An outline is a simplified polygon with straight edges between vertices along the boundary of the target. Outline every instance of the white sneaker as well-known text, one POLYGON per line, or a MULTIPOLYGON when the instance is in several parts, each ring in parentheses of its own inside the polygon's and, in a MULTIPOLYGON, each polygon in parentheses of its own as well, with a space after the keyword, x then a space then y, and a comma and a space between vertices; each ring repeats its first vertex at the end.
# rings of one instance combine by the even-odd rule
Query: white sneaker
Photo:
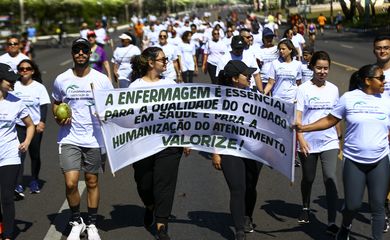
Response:
POLYGON ((101 240, 101 239, 98 233, 98 230, 94 224, 91 224, 87 226, 87 230, 88 240, 101 240))
POLYGON ((85 231, 86 227, 85 223, 84 223, 82 218, 80 216, 81 223, 79 223, 76 221, 68 223, 72 226, 72 229, 69 235, 68 236, 67 240, 80 240, 80 235, 85 231))

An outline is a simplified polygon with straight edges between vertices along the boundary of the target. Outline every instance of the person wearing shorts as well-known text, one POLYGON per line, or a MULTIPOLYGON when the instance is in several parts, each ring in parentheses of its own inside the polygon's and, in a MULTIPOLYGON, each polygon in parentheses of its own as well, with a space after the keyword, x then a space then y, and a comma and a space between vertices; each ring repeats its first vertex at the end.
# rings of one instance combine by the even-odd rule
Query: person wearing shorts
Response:
POLYGON ((58 149, 60 165, 65 178, 66 192, 66 197, 72 214, 70 221, 72 228, 67 240, 79 240, 81 235, 87 228, 88 240, 101 240, 96 227, 96 222, 99 200, 98 174, 103 172, 103 160, 102 151, 103 143, 102 136, 98 120, 94 114, 96 111, 94 107, 93 96, 91 85, 95 89, 113 89, 112 85, 107 76, 93 69, 89 65, 89 60, 91 53, 91 46, 88 40, 81 38, 74 40, 72 46, 72 55, 74 63, 74 67, 57 76, 54 83, 52 96, 54 100, 52 107, 53 114, 57 122, 60 126, 58 137, 59 148, 58 149), (87 189, 88 199, 88 216, 85 223, 80 214, 80 194, 78 190, 78 183, 80 175, 80 171, 84 171, 84 175, 87 189), (62 120, 58 119, 55 114, 58 107, 62 103, 68 104, 72 111, 71 117, 62 120))

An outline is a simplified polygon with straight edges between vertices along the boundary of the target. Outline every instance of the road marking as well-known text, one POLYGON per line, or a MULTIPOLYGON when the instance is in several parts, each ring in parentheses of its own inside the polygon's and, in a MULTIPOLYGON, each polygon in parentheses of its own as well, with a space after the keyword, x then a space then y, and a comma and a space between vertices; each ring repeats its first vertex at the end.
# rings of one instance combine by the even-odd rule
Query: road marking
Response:
POLYGON ((354 67, 340 63, 333 61, 332 60, 332 64, 333 64, 343 67, 348 71, 357 71, 358 69, 354 67))
POLYGON ((352 49, 355 47, 349 45, 341 44, 341 47, 352 49))
POLYGON ((74 59, 70 59, 65 61, 59 64, 62 66, 64 66, 72 62, 73 60, 74 59))
MULTIPOLYGON (((58 214, 52 223, 45 237, 44 236, 44 240, 59 240, 62 238, 62 234, 65 230, 68 223, 68 217, 64 217, 64 214, 62 213, 65 209, 69 209, 69 207, 66 198, 65 200, 58 212, 58 214)), ((80 181, 78 185, 80 196, 82 195, 86 187, 85 183, 84 181, 80 181)))

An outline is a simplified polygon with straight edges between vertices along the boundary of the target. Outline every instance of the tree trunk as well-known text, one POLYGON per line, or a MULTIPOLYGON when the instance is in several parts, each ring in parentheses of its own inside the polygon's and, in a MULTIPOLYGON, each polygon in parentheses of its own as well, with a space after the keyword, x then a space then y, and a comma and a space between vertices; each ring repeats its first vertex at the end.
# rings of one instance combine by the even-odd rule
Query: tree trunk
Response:
MULTIPOLYGON (((343 0, 339 0, 339 2, 341 6, 342 10, 346 20, 352 20, 353 16, 352 14, 351 16, 351 11, 348 7, 345 1, 343 0)), ((351 0, 351 4, 352 6, 352 1, 357 1, 355 0, 351 0)))
POLYGON ((363 18, 365 14, 365 10, 363 6, 362 7, 361 2, 357 2, 359 3, 356 3, 356 7, 358 11, 360 19, 361 18, 363 18))
POLYGON ((372 18, 375 19, 376 17, 376 13, 375 8, 376 0, 375 1, 371 1, 370 3, 371 13, 372 18))

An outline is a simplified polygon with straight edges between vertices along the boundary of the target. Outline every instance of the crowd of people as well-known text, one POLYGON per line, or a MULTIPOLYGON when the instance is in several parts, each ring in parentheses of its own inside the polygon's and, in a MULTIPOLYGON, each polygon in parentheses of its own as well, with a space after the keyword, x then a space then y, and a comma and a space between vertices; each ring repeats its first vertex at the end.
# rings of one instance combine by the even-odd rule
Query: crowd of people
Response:
MULTIPOLYGON (((107 33, 101 21, 97 21, 94 29, 89 29, 87 23, 82 25, 79 38, 73 41, 71 49, 73 67, 58 75, 54 81, 51 99, 42 82, 40 71, 31 54, 23 54, 22 38, 13 34, 6 39, 6 53, 0 56, 0 134, 1 138, 0 149, 1 227, 3 240, 13 239, 15 211, 14 200, 24 199, 25 187, 22 182, 24 161, 28 151, 31 159, 31 181, 28 186, 30 193, 40 194, 39 174, 41 166, 40 148, 49 105, 58 125, 59 162, 64 176, 66 198, 72 215, 69 222, 72 228, 67 240, 78 240, 85 230, 89 240, 101 240, 96 225, 100 197, 99 186, 99 173, 103 172, 106 155, 99 123, 90 104, 93 99, 91 83, 95 89, 113 89, 115 84, 120 88, 152 87, 170 84, 193 83, 200 71, 209 75, 210 84, 219 84, 271 96, 296 105, 297 149, 302 171, 301 187, 302 210, 296 221, 302 224, 310 224, 311 219, 310 202, 311 190, 316 175, 317 161, 321 162, 326 196, 328 219, 327 232, 339 240, 349 239, 353 219, 361 204, 365 186, 368 190, 370 210, 372 215, 372 238, 378 240, 383 239, 383 233, 389 230, 389 195, 390 162, 389 157, 390 101, 390 36, 379 36, 374 39, 373 49, 377 62, 362 67, 351 76, 349 91, 339 98, 339 89, 328 78, 332 60, 327 52, 313 50, 317 26, 312 20, 302 32, 302 23, 299 19, 285 31, 283 37, 279 36, 279 20, 269 15, 264 25, 253 15, 249 15, 242 21, 223 20, 219 16, 214 22, 194 16, 181 19, 168 18, 161 22, 157 18, 147 21, 133 16, 129 30, 119 35, 121 45, 115 48, 110 60, 104 46, 108 44, 107 33), (336 178, 338 153, 342 150, 344 155, 343 166, 344 200, 342 225, 338 227, 336 223, 339 196, 336 178), (88 215, 86 219, 81 218, 80 207, 81 201, 78 184, 82 171, 86 182, 88 215), (62 102, 68 104, 73 111, 67 119, 56 119, 56 112, 62 102), (343 118, 347 123, 344 137, 339 123, 343 118), (305 34, 309 40, 309 45, 305 40, 305 34)), ((150 231, 154 226, 159 240, 169 240, 168 224, 174 201, 174 196, 181 157, 191 153, 189 148, 171 147, 133 163, 134 177, 139 195, 145 207, 144 226, 150 231)), ((262 166, 260 162, 250 159, 215 153, 211 155, 214 168, 222 171, 230 192, 230 210, 237 240, 246 239, 246 235, 254 231, 253 214, 257 196, 256 187, 262 166)), ((318 19, 321 34, 326 20, 322 15, 318 19)))

